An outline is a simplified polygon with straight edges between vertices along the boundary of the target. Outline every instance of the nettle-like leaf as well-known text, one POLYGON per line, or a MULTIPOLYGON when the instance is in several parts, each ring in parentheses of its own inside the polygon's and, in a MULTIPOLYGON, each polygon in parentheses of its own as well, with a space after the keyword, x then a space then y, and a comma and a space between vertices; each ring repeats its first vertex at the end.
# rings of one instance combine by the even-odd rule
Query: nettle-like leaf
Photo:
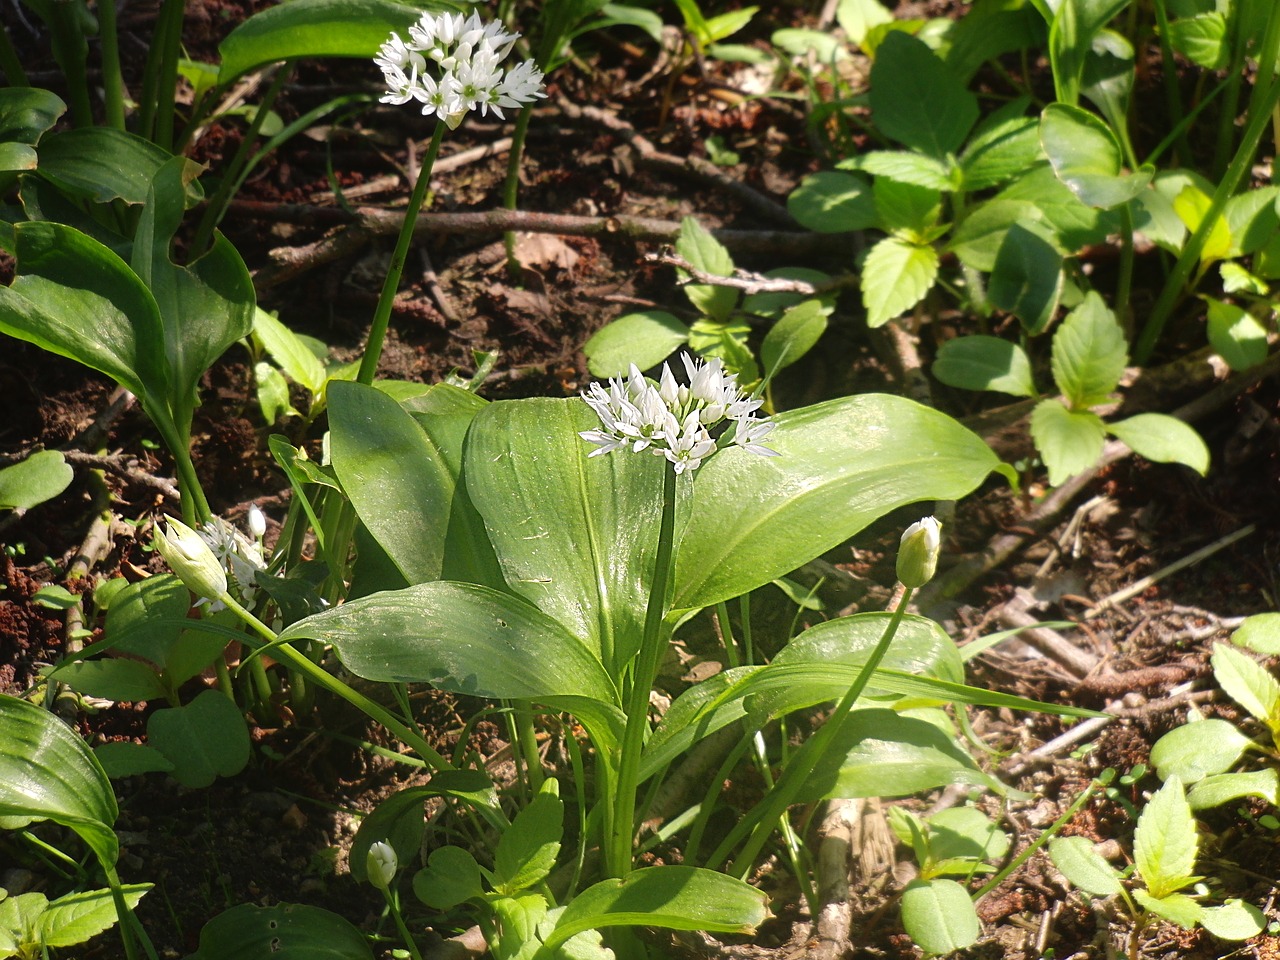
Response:
POLYGON ((1030 361, 1024 351, 1017 345, 1001 338, 984 335, 971 335, 950 340, 943 344, 931 369, 936 378, 947 385, 972 390, 990 390, 1020 397, 1037 397, 1030 361))
POLYGON ((1251 715, 1269 728, 1274 735, 1280 735, 1280 682, 1266 669, 1244 653, 1229 644, 1215 644, 1211 660, 1215 680, 1230 697, 1246 709, 1251 715))
POLYGON ((966 89, 923 41, 900 32, 892 32, 880 43, 871 72, 870 102, 875 125, 885 136, 942 161, 961 146, 979 116, 976 97, 966 89))
POLYGON ((1056 399, 1044 399, 1033 410, 1030 422, 1031 435, 1048 469, 1050 485, 1057 486, 1073 475, 1088 469, 1096 463, 1103 449, 1106 427, 1100 417, 1088 410, 1071 410, 1056 399))
POLYGON ((1208 776, 1224 773, 1238 761, 1252 741, 1228 721, 1216 718, 1191 721, 1170 731, 1159 739, 1152 748, 1150 759, 1161 778, 1167 780, 1175 775, 1184 783, 1194 783, 1208 776))
POLYGON ((907 239, 918 240, 924 238, 937 223, 941 208, 941 196, 938 189, 923 185, 897 180, 882 176, 874 180, 873 189, 877 212, 877 227, 887 233, 897 233, 907 239))
POLYGON ((1040 121, 1041 144, 1057 177, 1087 205, 1102 209, 1114 208, 1131 200, 1144 190, 1154 174, 1154 169, 1147 166, 1128 174, 1122 173, 1123 159, 1120 145, 1111 129, 1094 115, 1080 108, 1062 103, 1054 103, 1045 108, 1040 121))
POLYGON ((1186 929, 1193 929, 1203 918, 1205 908, 1199 903, 1186 894, 1174 892, 1157 897, 1138 887, 1132 893, 1133 898, 1144 910, 1186 929))
POLYGON ((1203 476, 1208 472, 1210 457, 1208 447, 1194 428, 1173 416, 1151 413, 1137 415, 1122 421, 1107 423, 1107 430, 1130 447, 1136 453, 1154 462, 1175 462, 1188 466, 1203 476))
POLYGON ((953 168, 947 163, 928 155, 911 151, 872 151, 857 157, 857 169, 901 183, 939 191, 954 190, 953 168))
POLYGON ((1242 371, 1258 365, 1266 359, 1268 352, 1267 329, 1245 310, 1237 305, 1205 297, 1207 305, 1207 334, 1210 343, 1234 371, 1242 371))
POLYGON ((1065 319, 1054 336, 1051 364, 1055 382, 1074 410, 1080 410, 1104 402, 1118 385, 1128 359, 1127 347, 1123 331, 1113 314, 1097 293, 1091 291, 1085 298, 1065 319))
POLYGON ((1054 864, 1072 885, 1090 894, 1103 897, 1119 894, 1123 889, 1119 872, 1098 853, 1093 843, 1083 836, 1055 837, 1049 841, 1049 854, 1054 864))
POLYGON ((1008 107, 1016 108, 1016 114, 993 124, 985 124, 969 141, 959 159, 964 190, 971 192, 989 189, 1014 178, 1045 159, 1039 140, 1039 127, 1036 119, 1022 115, 1026 108, 1026 101, 1021 99, 1000 110, 997 114, 1005 114, 1008 107))
POLYGON ((1196 861, 1198 842, 1195 825, 1181 779, 1174 775, 1152 796, 1143 809, 1134 836, 1134 857, 1136 866, 1150 896, 1160 900, 1198 880, 1192 873, 1196 861))
POLYGON ((1169 23, 1169 42, 1175 51, 1202 68, 1211 71, 1222 70, 1227 66, 1231 51, 1227 36, 1227 23, 1224 15, 1214 9, 1194 16, 1177 17, 1169 23))
POLYGON ((868 253, 862 267, 862 296, 869 327, 878 327, 912 308, 924 298, 936 280, 939 263, 938 253, 931 245, 914 243, 897 237, 888 237, 875 244, 868 253))
POLYGON ((1063 256, 1043 234, 1049 232, 1041 228, 1014 224, 1008 231, 999 248, 987 290, 987 298, 993 305, 1018 317, 1028 332, 1034 335, 1046 329, 1056 313, 1063 286, 1063 256))
POLYGON ((839 233, 868 229, 876 223, 876 209, 870 181, 860 175, 836 171, 824 171, 805 177, 787 199, 788 210, 799 223, 808 229, 823 233, 839 233))
MULTIPOLYGON (((695 268, 710 276, 731 277, 734 272, 734 263, 728 251, 714 236, 691 217, 685 217, 681 224, 680 236, 675 245, 676 252, 695 268)), ((731 287, 700 284, 686 284, 683 288, 687 297, 698 310, 715 320, 722 322, 727 320, 737 303, 739 292, 731 287)), ((682 276, 688 275, 680 270, 682 276)))

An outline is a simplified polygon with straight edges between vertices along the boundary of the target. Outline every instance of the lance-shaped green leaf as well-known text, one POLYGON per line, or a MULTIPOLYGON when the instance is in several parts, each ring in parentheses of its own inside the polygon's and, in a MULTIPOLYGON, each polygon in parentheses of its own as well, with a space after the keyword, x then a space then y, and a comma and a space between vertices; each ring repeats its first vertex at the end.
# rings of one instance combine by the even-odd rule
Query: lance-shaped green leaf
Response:
POLYGON ((552 960, 555 948, 577 934, 587 930, 613 926, 651 926, 682 930, 749 933, 768 917, 767 895, 735 878, 706 869, 681 866, 658 866, 633 871, 627 878, 605 880, 584 890, 573 899, 558 918, 555 929, 535 956, 536 960, 552 960))
POLYGON ((119 812, 109 780, 89 748, 73 730, 49 712, 33 704, 8 696, 0 696, 0 816, 27 819, 48 819, 71 828, 82 837, 105 867, 113 867, 118 857, 118 842, 112 827, 119 812))
POLYGON ((1258 797, 1273 805, 1280 805, 1280 775, 1273 766, 1264 769, 1246 772, 1217 774, 1206 777, 1193 785, 1188 792, 1188 802, 1193 810, 1207 809, 1250 796, 1258 797))
MULTIPOLYGON (((172 154, 142 137, 109 127, 80 127, 49 135, 42 139, 39 146, 39 175, 73 196, 99 203, 120 199, 130 204, 146 203, 152 179, 163 165, 173 159, 172 154)), ((192 199, 199 197, 199 187, 193 187, 192 199)))
POLYGON ((332 381, 328 387, 332 465, 358 516, 411 585, 450 576, 460 579, 482 578, 494 586, 492 557, 482 560, 489 546, 477 516, 458 485, 463 436, 474 415, 486 404, 477 398, 448 409, 438 409, 413 416, 384 392, 356 382, 332 381))
POLYGON ((863 395, 828 402, 779 415, 767 442, 780 456, 760 457, 741 449, 725 449, 708 460, 696 473, 688 520, 677 551, 674 609, 703 607, 741 595, 787 573, 843 541, 892 509, 921 500, 960 498, 978 486, 1000 462, 981 439, 948 416, 905 399, 883 395, 863 395))
POLYGON ((1129 174, 1123 174, 1121 147, 1114 134, 1100 119, 1083 109, 1062 103, 1054 103, 1045 108, 1041 116, 1040 130, 1041 144, 1057 177, 1085 203, 1095 208, 1108 209, 1127 202, 1140 194, 1151 180, 1154 170, 1149 165, 1129 174))
POLYGON ((559 696, 580 696, 607 703, 616 702, 617 694, 612 680, 589 645, 523 599, 475 584, 440 581, 374 594, 298 621, 280 635, 281 640, 314 639, 332 644, 346 667, 364 679, 401 682, 428 682, 444 690, 497 699, 541 700, 559 696))
POLYGON ((584 401, 576 398, 496 402, 476 415, 465 443, 464 474, 467 491, 480 513, 509 587, 589 643, 604 664, 626 663, 638 645, 656 550, 662 495, 662 471, 670 467, 663 458, 622 450, 606 456, 588 457, 591 448, 577 434, 598 427, 600 422, 584 401))
POLYGON ((1131 95, 1134 82, 1134 50, 1128 39, 1113 30, 1100 30, 1094 37, 1086 57, 1081 79, 1081 94, 1094 103, 1120 138, 1126 138, 1131 95))
POLYGON ((206 924, 200 932, 199 948, 189 960, 243 960, 248 957, 306 958, 310 960, 372 960, 373 954, 363 933, 343 917, 318 907, 300 904, 281 903, 270 907, 242 904, 225 911, 206 924))
POLYGON ((1087 838, 1079 836, 1066 837, 1055 837, 1049 841, 1049 853, 1054 864, 1073 886, 1096 896, 1108 896, 1119 894, 1123 889, 1118 871, 1106 861, 1087 838))
POLYGON ((1130 0, 1072 0, 1055 4, 1055 14, 1050 28, 1049 51, 1057 98, 1065 104, 1074 105, 1078 100, 1082 75, 1096 36, 1108 22, 1127 6, 1130 0))
MULTIPOLYGON (((117 906, 112 890, 102 889, 69 894, 52 901, 39 917, 39 942, 44 947, 63 948, 76 946, 109 929, 118 922, 117 906)), ((129 884, 119 888, 127 908, 133 909, 151 888, 152 884, 129 884)))
POLYGON ((1197 853, 1198 842, 1195 825, 1181 780, 1175 774, 1150 799, 1144 808, 1134 835, 1134 857, 1138 872, 1152 898, 1161 899, 1193 883, 1197 878, 1192 875, 1197 853))
MULTIPOLYGON (((0 90, 0 174, 37 169, 36 145, 44 134, 54 126, 58 119, 66 110, 66 104, 51 91, 30 87, 7 87, 0 90)), ((0 178, 0 186, 12 185, 13 178, 0 178)))

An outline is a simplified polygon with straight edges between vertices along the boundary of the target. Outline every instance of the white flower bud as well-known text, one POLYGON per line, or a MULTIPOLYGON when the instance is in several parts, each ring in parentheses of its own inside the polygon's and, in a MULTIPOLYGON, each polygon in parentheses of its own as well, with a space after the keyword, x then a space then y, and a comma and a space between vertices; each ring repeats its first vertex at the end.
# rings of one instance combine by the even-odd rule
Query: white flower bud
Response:
POLYGON ((252 505, 249 509, 247 516, 247 524, 251 537, 256 540, 261 540, 265 534, 267 528, 265 515, 261 509, 256 505, 252 505))
POLYGON ((934 575, 940 550, 940 524, 933 516, 924 518, 908 527, 902 535, 897 561, 897 577, 904 585, 912 589, 924 586, 934 575))
POLYGON ((388 890, 398 869, 398 858, 393 848, 387 843, 383 841, 376 841, 370 847, 366 856, 366 871, 370 883, 380 890, 388 890))
POLYGON ((227 593, 227 580, 225 571, 210 547, 197 532, 180 521, 166 516, 167 526, 162 530, 158 530, 155 539, 156 546, 172 570, 192 592, 203 598, 217 600, 227 593))

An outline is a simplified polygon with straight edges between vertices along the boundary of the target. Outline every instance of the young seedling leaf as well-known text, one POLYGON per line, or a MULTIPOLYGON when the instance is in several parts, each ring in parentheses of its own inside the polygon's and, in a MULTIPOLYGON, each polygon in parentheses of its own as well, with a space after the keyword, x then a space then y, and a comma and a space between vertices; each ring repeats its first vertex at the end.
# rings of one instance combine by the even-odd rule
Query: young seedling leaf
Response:
MULTIPOLYGON (((1208 193, 1195 184, 1187 184, 1173 200, 1173 210, 1191 234, 1196 231, 1209 211, 1212 201, 1208 193)), ((1225 217, 1219 214, 1205 242, 1200 254, 1200 263, 1205 264, 1230 257, 1233 242, 1230 227, 1225 217)))
POLYGON ((1202 921, 1205 908, 1186 894, 1178 893, 1170 893, 1160 897, 1153 896, 1146 890, 1139 888, 1132 891, 1133 897, 1143 909, 1179 926, 1189 930, 1202 921))
POLYGON ((157 710, 147 721, 148 741, 174 765, 173 776, 186 787, 207 787, 219 776, 233 776, 243 770, 249 759, 251 744, 244 718, 236 704, 220 690, 205 690, 185 706, 157 710))
POLYGON ((1264 613, 1254 615, 1245 619, 1232 635, 1231 642, 1267 656, 1280 656, 1280 613, 1264 613))
POLYGON ((996 391, 1019 397, 1037 397, 1030 363, 1024 351, 1017 345, 1001 338, 983 335, 972 335, 952 339, 943 344, 932 367, 933 376, 945 384, 963 389, 996 391))
POLYGON ((11 509, 29 509, 60 495, 70 484, 74 476, 74 471, 59 451, 42 450, 11 466, 0 469, 0 510, 11 509))
POLYGON ((1249 939, 1261 933, 1267 923, 1267 919, 1257 907, 1233 897, 1218 906, 1202 908, 1200 924, 1214 936, 1222 940, 1240 941, 1249 939))
POLYGON ((1258 365, 1266 359, 1268 352, 1267 331, 1252 315, 1237 305, 1206 297, 1209 342, 1234 371, 1242 371, 1258 365))
POLYGON ((658 309, 625 315, 599 329, 588 339, 583 348, 592 375, 601 378, 625 376, 633 363, 643 371, 661 363, 688 341, 689 331, 687 326, 670 313, 658 309))
POLYGON ((1203 476, 1207 473, 1210 461, 1209 450, 1195 429, 1177 418, 1162 414, 1140 414, 1123 421, 1113 422, 1107 425, 1108 431, 1126 444, 1138 454, 1154 462, 1172 462, 1186 465, 1203 476))
POLYGON ((1220 643, 1215 645, 1211 658, 1215 680, 1230 697, 1242 706, 1256 719, 1269 727, 1280 720, 1280 684, 1270 672, 1246 654, 1228 644, 1220 643))
POLYGON ((1128 359, 1125 335, 1114 315, 1096 292, 1090 292, 1080 304, 1068 314, 1053 337, 1052 370, 1056 384, 1074 409, 1081 410, 1106 401, 1119 382, 1128 359))
POLYGON ((1193 785, 1188 792, 1188 801, 1193 811, 1208 809, 1246 797, 1258 797, 1273 805, 1280 805, 1280 775, 1273 766, 1260 770, 1236 773, 1224 773, 1206 777, 1193 785))
POLYGON ((109 777, 116 779, 152 772, 171 772, 174 765, 157 750, 144 744, 129 742, 107 742, 94 747, 94 753, 109 777))
POLYGON ((428 865, 415 874, 412 883, 415 895, 426 905, 437 910, 450 910, 467 900, 484 896, 480 868, 474 857, 465 849, 454 846, 446 846, 434 850, 429 857, 428 865))
POLYGON ((243 904, 225 911, 207 923, 200 932, 199 948, 189 960, 243 960, 250 957, 272 957, 314 960, 374 960, 366 935, 344 918, 321 908, 307 905, 282 903, 271 907, 243 904))
POLYGON ((105 635, 114 650, 142 657, 159 666, 163 666, 171 650, 179 641, 192 601, 190 592, 176 576, 162 574, 129 584, 116 594, 107 613, 105 635))
POLYGON ((980 924, 967 890, 953 879, 936 878, 931 880, 912 880, 902 893, 901 917, 904 928, 912 941, 929 955, 945 955, 968 947, 976 942, 981 932, 980 924))
POLYGON ((787 204, 789 212, 802 226, 820 233, 841 233, 869 229, 876 221, 876 208, 870 182, 860 175, 835 171, 824 171, 806 177, 788 197, 787 204))
MULTIPOLYGON (((733 277, 734 263, 726 248, 707 230, 692 217, 687 217, 682 221, 680 235, 675 244, 675 251, 693 267, 710 276, 733 277)), ((726 321, 737 303, 740 293, 732 287, 704 284, 686 284, 683 289, 690 302, 701 312, 720 323, 726 321)))
POLYGON ((1056 837, 1049 841, 1049 854, 1054 864, 1072 885, 1095 896, 1109 896, 1118 894, 1123 890, 1119 872, 1098 853, 1094 845, 1086 837, 1075 836, 1071 837, 1056 837))
POLYGON ((255 307, 253 327, 253 334, 289 378, 305 388, 313 397, 319 395, 323 389, 327 375, 323 362, 312 351, 306 342, 272 315, 255 307))
POLYGON ((1190 884, 1196 879, 1192 873, 1195 865, 1198 841, 1195 824, 1186 798, 1182 781, 1174 774, 1152 796, 1143 809, 1134 836, 1134 857, 1136 866, 1149 894, 1158 901, 1190 884))
POLYGON ((1168 732, 1157 741, 1151 752, 1150 759, 1162 779, 1177 777, 1184 783, 1193 783, 1209 776, 1224 773, 1238 761, 1251 741, 1232 724, 1219 718, 1211 718, 1187 723, 1168 732))
POLYGON ((1101 209, 1110 209, 1126 203, 1140 194, 1151 180, 1154 170, 1148 166, 1129 174, 1123 174, 1121 148, 1113 132, 1097 117, 1081 108, 1062 103, 1054 103, 1045 108, 1040 121, 1041 144, 1058 178, 1087 205, 1101 209))
POLYGON ((923 41, 901 32, 892 32, 879 44, 871 73, 870 104, 875 125, 883 135, 942 161, 961 146, 977 119, 979 111, 976 97, 963 86, 923 41))
POLYGON ((869 327, 878 327, 912 308, 923 299, 935 282, 939 263, 937 251, 930 245, 920 245, 895 237, 887 237, 873 246, 866 256, 862 270, 862 296, 869 327))
MULTIPOLYGON (((533 886, 543 880, 555 865, 563 833, 564 805, 555 791, 544 790, 521 811, 499 839, 494 861, 494 879, 498 892, 510 896, 533 886)), ((556 781, 549 779, 545 784, 554 785, 556 781)))
POLYGON ((1050 485, 1057 486, 1072 476, 1088 469, 1095 465, 1101 453, 1105 439, 1105 426, 1100 417, 1090 411, 1072 411, 1056 399, 1045 399, 1032 410, 1030 425, 1031 435, 1048 469, 1050 485))
POLYGON ((999 248, 987 291, 987 296, 991 304, 1018 317, 1028 332, 1033 335, 1042 332, 1054 317, 1063 287, 1063 256, 1042 234, 1047 231, 1014 223, 1008 231, 999 248))

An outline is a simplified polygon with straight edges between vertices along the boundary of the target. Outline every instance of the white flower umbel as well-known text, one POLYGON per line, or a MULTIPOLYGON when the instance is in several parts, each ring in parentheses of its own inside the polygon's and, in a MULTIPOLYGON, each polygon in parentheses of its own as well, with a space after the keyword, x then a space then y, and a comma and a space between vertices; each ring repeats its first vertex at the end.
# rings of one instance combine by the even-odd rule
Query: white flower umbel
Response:
POLYGON ((773 424, 755 415, 763 400, 741 394, 734 374, 726 373, 719 358, 699 362, 686 354, 682 358, 689 383, 685 385, 678 383, 669 365, 663 365, 657 385, 647 379, 633 363, 627 378, 613 377, 606 386, 595 382, 581 395, 601 420, 601 429, 580 432, 582 438, 597 447, 588 456, 599 456, 625 447, 636 453, 647 450, 672 462, 676 474, 694 470, 723 444, 734 444, 756 455, 774 456, 778 453, 759 442, 773 429, 773 424))
POLYGON ((483 116, 491 111, 504 120, 503 109, 517 109, 544 96, 543 75, 532 60, 525 60, 504 73, 501 66, 519 35, 506 32, 501 23, 484 23, 475 11, 468 18, 456 13, 424 14, 409 29, 408 42, 393 32, 373 60, 383 72, 387 92, 380 98, 383 103, 402 104, 415 99, 423 104, 422 114, 439 117, 452 129, 457 127, 468 112, 478 108, 483 116))
MULTIPOLYGON (((231 524, 219 517, 214 517, 197 531, 199 537, 207 546, 229 579, 229 589, 235 589, 234 597, 247 607, 252 608, 258 590, 256 574, 267 569, 261 544, 247 538, 231 524)), ((222 603, 216 602, 209 608, 215 611, 222 608, 222 603)))

